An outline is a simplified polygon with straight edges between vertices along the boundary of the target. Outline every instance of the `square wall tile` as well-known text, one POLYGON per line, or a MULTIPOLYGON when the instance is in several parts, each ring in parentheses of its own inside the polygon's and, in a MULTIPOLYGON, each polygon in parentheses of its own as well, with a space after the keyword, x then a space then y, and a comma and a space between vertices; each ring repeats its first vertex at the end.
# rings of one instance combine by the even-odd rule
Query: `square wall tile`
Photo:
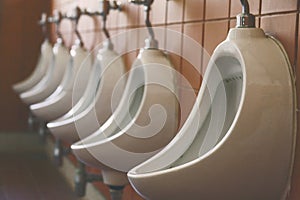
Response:
POLYGON ((91 0, 77 0, 77 4, 80 8, 84 9, 84 8, 95 11, 95 10, 99 10, 100 6, 100 2, 99 1, 91 0))
POLYGON ((226 20, 221 21, 205 22, 204 41, 204 50, 210 55, 211 55, 218 44, 219 44, 226 39, 228 30, 228 23, 229 22, 226 20))
POLYGON ((166 41, 164 49, 168 51, 169 52, 176 54, 180 56, 182 56, 182 24, 176 24, 174 25, 168 25, 166 28, 166 41))
POLYGON ((203 23, 193 23, 191 24, 184 24, 184 29, 183 46, 182 50, 183 60, 184 58, 182 65, 182 72, 184 75, 188 75, 191 84, 194 89, 199 89, 200 84, 200 80, 202 64, 202 56, 203 48, 202 44, 203 32, 203 23))
POLYGON ((208 19, 224 18, 228 18, 229 16, 229 0, 207 0, 206 3, 206 14, 205 18, 208 19))
POLYGON ((206 70, 207 65, 212 54, 214 50, 220 43, 226 39, 228 31, 228 21, 226 20, 221 20, 223 21, 218 21, 208 22, 205 24, 204 39, 204 44, 202 66, 202 74, 204 74, 206 70))
POLYGON ((60 5, 58 9, 60 11, 64 14, 68 14, 67 13, 71 14, 78 5, 78 1, 77 0, 75 1, 71 1, 60 5))
POLYGON ((91 50, 93 49, 97 46, 98 42, 98 36, 97 32, 91 31, 89 32, 85 32, 81 34, 85 48, 89 49, 87 50, 91 50))
MULTIPOLYGON (((236 16, 242 12, 242 7, 240 1, 234 0, 232 0, 231 3, 231 17, 235 17, 236 16)), ((262 0, 248 0, 250 9, 250 13, 255 14, 253 15, 257 15, 259 14, 260 6, 260 1, 262 0)))
POLYGON ((82 16, 81 16, 79 21, 78 24, 78 29, 80 32, 85 31, 94 31, 96 27, 95 25, 96 21, 95 22, 94 18, 84 15, 82 16))
MULTIPOLYGON (((128 50, 128 47, 127 47, 129 39, 127 31, 127 29, 121 29, 115 30, 111 30, 111 40, 114 46, 114 50, 121 55, 129 51, 137 49, 135 45, 133 49, 128 50)), ((136 40, 130 40, 132 45, 136 44, 136 40)))
POLYGON ((204 0, 186 0, 185 3, 184 22, 191 21, 203 20, 204 10, 204 0))
POLYGON ((199 92, 191 89, 180 87, 179 88, 179 92, 180 96, 179 103, 179 109, 180 113, 179 118, 179 127, 180 129, 187 119, 195 103, 198 93, 199 92))
POLYGON ((297 0, 262 0, 262 14, 275 12, 288 11, 293 10, 297 10, 297 0))
MULTIPOLYGON (((199 90, 202 78, 201 71, 195 66, 184 59, 182 59, 181 69, 183 77, 181 78, 184 79, 180 81, 180 85, 183 87, 195 90, 199 90)), ((200 60, 201 58, 201 54, 200 52, 198 59, 200 60)))
POLYGON ((276 38, 282 43, 286 50, 290 59, 290 61, 293 65, 294 59, 295 47, 295 43, 296 19, 297 14, 284 14, 280 15, 266 16, 261 18, 261 28, 267 33, 274 36, 276 38))
POLYGON ((80 1, 76 0, 53 0, 52 2, 53 8, 59 8, 67 4, 74 3, 76 3, 78 6, 78 2, 80 1))
MULTIPOLYGON (((169 0, 167 2, 168 10, 167 17, 167 21, 168 25, 170 23, 182 22, 183 20, 183 14, 184 2, 185 0, 169 0)), ((189 1, 190 0, 186 0, 187 1, 189 1)), ((161 0, 164 1, 166 0, 161 0)))
POLYGON ((134 62, 137 56, 138 52, 136 49, 135 51, 127 52, 128 53, 121 55, 123 56, 126 69, 128 72, 131 69, 132 65, 134 62))
MULTIPOLYGON (((171 62, 174 67, 175 70, 179 73, 181 73, 181 64, 182 60, 180 55, 174 53, 168 52, 168 58, 169 58, 171 62)), ((179 84, 181 80, 179 80, 181 79, 177 80, 178 84, 179 84)))
MULTIPOLYGON (((122 11, 115 10, 111 10, 108 16, 107 17, 107 27, 110 28, 115 28, 119 26, 118 22, 119 16, 119 12, 120 12, 122 11)), ((100 17, 100 18, 102 22, 102 17, 100 17)))

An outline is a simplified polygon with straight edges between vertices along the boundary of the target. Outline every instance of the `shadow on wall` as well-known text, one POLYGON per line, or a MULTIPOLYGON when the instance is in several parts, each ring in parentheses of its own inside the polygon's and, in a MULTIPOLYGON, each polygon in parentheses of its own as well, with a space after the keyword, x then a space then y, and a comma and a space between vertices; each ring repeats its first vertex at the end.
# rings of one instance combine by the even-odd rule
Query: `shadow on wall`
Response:
POLYGON ((29 1, 25 0, 19 0, 15 1, 7 0, 2 0, 0 3, 0 56, 1 62, 0 75, 1 73, 0 82, 0 92, 1 96, 0 105, 0 113, 10 113, 6 115, 1 115, 0 120, 0 131, 18 131, 26 129, 27 109, 21 102, 13 92, 11 88, 12 84, 22 80, 29 75, 34 68, 36 63, 40 45, 43 39, 41 30, 37 23, 41 13, 44 12, 50 13, 51 5, 51 0, 46 0, 42 1, 36 0, 29 1))

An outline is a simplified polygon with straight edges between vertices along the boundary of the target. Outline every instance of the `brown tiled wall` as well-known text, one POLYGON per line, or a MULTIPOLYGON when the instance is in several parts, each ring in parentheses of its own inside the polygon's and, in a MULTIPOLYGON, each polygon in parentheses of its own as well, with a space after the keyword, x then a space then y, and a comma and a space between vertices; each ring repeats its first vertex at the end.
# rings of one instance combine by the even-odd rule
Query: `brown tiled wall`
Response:
MULTIPOLYGON (((240 0, 156 0, 152 7, 152 22, 154 26, 177 31, 183 33, 192 38, 204 47, 204 48, 210 55, 216 46, 225 39, 229 29, 235 25, 235 15, 241 11, 240 0)), ((262 28, 268 33, 273 35, 281 41, 287 50, 289 57, 297 75, 297 79, 300 80, 300 56, 298 48, 300 42, 299 31, 299 0, 249 0, 251 12, 257 16, 257 26, 262 28)), ((123 0, 124 4, 123 12, 112 11, 108 20, 108 26, 111 33, 113 35, 144 26, 143 8, 135 5, 129 4, 127 0, 123 0)), ((88 17, 83 17, 80 22, 79 27, 84 39, 87 48, 91 49, 97 43, 102 41, 103 37, 100 32, 101 18, 94 20, 88 17)), ((190 82, 193 87, 193 92, 197 93, 201 80, 201 76, 188 61, 179 57, 178 55, 171 55, 172 60, 179 72, 183 74, 190 82)), ((99 6, 97 0, 53 0, 53 8, 58 9, 64 12, 69 11, 77 5, 83 8, 89 8, 97 10, 99 6)), ((198 68, 203 70, 200 63, 201 56, 201 52, 190 52, 186 40, 182 38, 176 41, 168 39, 168 35, 159 35, 160 38, 166 38, 166 41, 161 42, 162 45, 171 49, 178 49, 184 56, 192 53, 199 57, 199 64, 198 68)), ((293 178, 292 192, 290 198, 294 200, 300 199, 300 137, 298 137, 298 145, 293 178)), ((74 38, 71 28, 70 22, 66 21, 62 25, 62 31, 68 46, 73 42, 74 38)), ((182 104, 185 109, 184 114, 188 113, 190 99, 186 99, 185 96, 189 89, 184 85, 180 85, 181 91, 182 104)), ((130 188, 126 190, 125 199, 134 199, 139 198, 130 188)), ((137 52, 126 55, 126 63, 129 67, 137 52)), ((130 35, 130 43, 126 45, 135 45, 141 38, 130 35)), ((117 44, 124 44, 120 41, 116 44, 116 49, 124 49, 128 48, 117 44)), ((300 91, 300 81, 297 81, 298 89, 298 94, 300 91)))

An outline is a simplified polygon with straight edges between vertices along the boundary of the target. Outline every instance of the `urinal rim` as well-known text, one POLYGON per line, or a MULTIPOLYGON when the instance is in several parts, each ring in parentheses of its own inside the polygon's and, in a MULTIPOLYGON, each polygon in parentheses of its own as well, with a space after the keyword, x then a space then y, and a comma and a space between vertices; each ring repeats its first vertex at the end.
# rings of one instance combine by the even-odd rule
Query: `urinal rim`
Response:
POLYGON ((291 86, 293 91, 293 110, 295 111, 294 113, 293 120, 294 118, 293 127, 293 144, 291 155, 292 153, 292 158, 290 166, 290 172, 288 181, 286 189, 286 194, 283 194, 283 196, 288 194, 289 193, 292 176, 294 172, 294 167, 296 151, 297 141, 297 126, 298 128, 297 121, 298 117, 297 116, 297 92, 296 85, 294 84, 296 80, 295 74, 293 70, 293 68, 289 59, 289 57, 283 45, 278 39, 271 35, 267 34, 265 35, 274 42, 279 48, 282 54, 283 54, 288 67, 289 71, 290 78, 292 82, 291 86))
MULTIPOLYGON (((239 105, 233 121, 230 126, 230 127, 222 139, 211 149, 203 155, 185 163, 171 168, 161 169, 153 171, 148 172, 142 171, 144 172, 138 172, 143 166, 159 157, 169 150, 168 147, 172 147, 174 142, 175 144, 179 140, 184 139, 185 135, 179 132, 171 142, 157 154, 152 157, 139 165, 133 168, 127 173, 128 177, 137 178, 150 177, 154 175, 156 176, 163 174, 168 173, 192 166, 195 164, 200 162, 207 157, 208 157, 220 148, 231 134, 235 126, 240 115, 242 109, 244 105, 245 96, 247 88, 247 79, 245 67, 245 62, 244 57, 239 48, 235 43, 227 39, 220 43, 216 48, 209 62, 208 67, 206 73, 210 72, 211 68, 218 59, 224 57, 230 57, 234 58, 238 60, 240 64, 241 71, 243 75, 243 79, 241 95, 239 105), (226 48, 229 44, 230 49, 226 48)), ((199 107, 201 101, 204 94, 205 87, 202 87, 207 81, 208 76, 203 76, 203 83, 200 88, 199 93, 200 96, 198 102, 193 107, 199 107)), ((181 131, 185 133, 185 129, 190 125, 186 123, 182 126, 181 131)), ((189 121, 189 118, 195 116, 190 113, 190 117, 185 121, 189 121)), ((193 108, 192 110, 195 112, 198 110, 193 108)), ((185 149, 183 155, 186 151, 185 149)))
MULTIPOLYGON (((86 149, 95 147, 100 145, 104 145, 108 143, 112 143, 112 141, 118 138, 123 136, 132 126, 140 115, 141 111, 143 108, 143 103, 145 100, 149 85, 143 85, 144 90, 143 93, 139 107, 136 113, 130 122, 122 129, 117 132, 117 133, 100 140, 100 141, 91 142, 87 143, 84 143, 85 140, 91 140, 91 138, 97 137, 102 134, 103 134, 103 132, 95 134, 97 132, 103 127, 101 126, 97 131, 93 133, 89 136, 71 145, 71 148, 75 150, 86 149)), ((144 52, 147 51, 154 52, 158 53, 163 56, 167 56, 166 55, 162 50, 158 49, 147 49, 144 48, 140 49, 140 53, 144 52)), ((144 82, 148 81, 147 80, 147 76, 144 76, 144 82)), ((140 58, 141 54, 139 54, 137 57, 138 60, 140 58)), ((147 71, 143 69, 143 70, 144 75, 147 71)), ((140 69, 142 67, 136 66, 140 69)), ((112 120, 110 118, 106 121, 112 120)))
POLYGON ((46 101, 42 101, 37 103, 32 104, 29 106, 30 110, 34 112, 34 111, 42 109, 47 109, 47 107, 51 106, 56 103, 60 101, 62 99, 67 95, 69 94, 67 92, 62 90, 59 94, 52 98, 46 101))

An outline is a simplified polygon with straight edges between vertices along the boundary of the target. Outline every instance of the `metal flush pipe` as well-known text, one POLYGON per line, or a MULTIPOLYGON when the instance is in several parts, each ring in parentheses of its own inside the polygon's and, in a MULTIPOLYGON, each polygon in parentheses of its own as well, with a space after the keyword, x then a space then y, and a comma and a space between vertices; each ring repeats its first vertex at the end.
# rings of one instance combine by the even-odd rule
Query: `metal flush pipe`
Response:
POLYGON ((144 48, 158 48, 158 42, 155 38, 155 33, 154 33, 150 19, 151 4, 152 5, 154 1, 155 0, 129 0, 129 2, 139 5, 144 5, 145 17, 145 23, 149 33, 149 39, 146 40, 146 47, 144 48))
POLYGON ((54 23, 56 27, 56 34, 58 38, 57 40, 59 41, 57 42, 64 43, 63 40, 62 35, 59 29, 60 29, 60 24, 63 19, 67 17, 65 16, 63 16, 62 13, 56 10, 53 12, 53 16, 48 18, 48 22, 50 23, 54 23))
POLYGON ((237 16, 237 23, 236 27, 239 28, 254 28, 255 26, 255 16, 250 13, 250 10, 248 0, 240 0, 240 1, 242 5, 242 13, 237 16))
POLYGON ((249 4, 247 0, 240 0, 240 1, 242 5, 242 13, 249 14, 250 13, 249 4))
POLYGON ((76 7, 71 15, 66 15, 66 18, 75 22, 75 30, 74 30, 77 37, 79 41, 79 45, 81 46, 85 46, 84 45, 80 32, 78 30, 78 23, 82 14, 82 12, 80 8, 78 7, 76 7))
POLYGON ((84 9, 82 13, 83 15, 94 16, 102 16, 103 21, 102 30, 104 33, 107 39, 110 39, 110 35, 107 29, 107 25, 106 27, 107 21, 107 16, 108 16, 111 9, 121 11, 122 9, 122 7, 121 2, 117 1, 114 0, 111 5, 110 1, 106 0, 100 0, 101 7, 101 11, 100 12, 96 11, 97 12, 92 12, 86 9, 84 9))

